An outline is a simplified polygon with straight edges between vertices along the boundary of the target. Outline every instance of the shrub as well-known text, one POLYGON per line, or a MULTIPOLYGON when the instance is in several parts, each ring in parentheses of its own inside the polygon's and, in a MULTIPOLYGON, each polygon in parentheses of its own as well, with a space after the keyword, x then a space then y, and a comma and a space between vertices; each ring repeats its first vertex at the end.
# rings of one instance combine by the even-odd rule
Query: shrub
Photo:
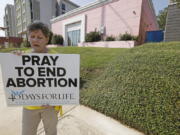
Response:
POLYGON ((138 41, 139 37, 137 36, 133 36, 133 40, 136 41, 138 41))
POLYGON ((3 49, 4 47, 4 45, 0 44, 0 49, 3 49))
POLYGON ((120 35, 120 40, 125 40, 125 41, 129 40, 133 40, 133 36, 131 34, 127 33, 126 33, 122 35, 120 35))
POLYGON ((7 48, 15 48, 13 43, 9 43, 4 46, 7 48))
POLYGON ((62 36, 60 35, 56 35, 56 34, 52 36, 51 44, 63 45, 64 40, 62 36))
POLYGON ((134 36, 128 33, 126 33, 122 35, 121 34, 119 40, 121 41, 122 40, 126 41, 129 40, 133 40, 137 41, 138 40, 138 36, 134 36))
POLYGON ((51 41, 52 43, 53 32, 50 32, 49 39, 49 40, 48 44, 52 44, 51 41))
POLYGON ((31 47, 30 43, 29 43, 28 39, 24 39, 22 43, 21 42, 21 47, 23 47, 27 48, 31 47))
POLYGON ((12 47, 16 48, 20 48, 21 46, 21 44, 19 43, 10 43, 12 47))
POLYGON ((99 32, 91 32, 87 34, 86 33, 85 40, 87 42, 93 42, 100 41, 101 40, 101 36, 99 32))
POLYGON ((115 41, 115 37, 113 36, 107 36, 106 39, 106 41, 115 41))

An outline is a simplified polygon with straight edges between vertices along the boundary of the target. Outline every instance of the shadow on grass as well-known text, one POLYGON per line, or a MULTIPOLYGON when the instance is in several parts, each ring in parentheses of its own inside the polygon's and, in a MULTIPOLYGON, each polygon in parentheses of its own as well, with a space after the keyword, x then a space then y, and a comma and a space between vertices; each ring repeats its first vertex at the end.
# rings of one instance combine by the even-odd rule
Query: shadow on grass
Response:
POLYGON ((83 80, 80 76, 80 89, 84 88, 86 85, 87 82, 84 78, 83 80))

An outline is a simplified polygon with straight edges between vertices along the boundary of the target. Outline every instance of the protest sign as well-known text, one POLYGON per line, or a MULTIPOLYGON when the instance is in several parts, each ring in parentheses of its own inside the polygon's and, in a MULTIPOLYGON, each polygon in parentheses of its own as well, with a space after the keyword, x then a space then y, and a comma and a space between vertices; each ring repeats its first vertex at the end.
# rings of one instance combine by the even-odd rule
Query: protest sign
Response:
POLYGON ((53 105, 74 104, 79 104, 79 74, 80 58, 78 54, 61 54, 57 55, 53 54, 26 54, 19 56, 13 54, 5 53, 0 53, 0 61, 2 72, 3 84, 5 92, 7 104, 9 106, 16 106, 27 105, 31 106, 42 105, 53 105))

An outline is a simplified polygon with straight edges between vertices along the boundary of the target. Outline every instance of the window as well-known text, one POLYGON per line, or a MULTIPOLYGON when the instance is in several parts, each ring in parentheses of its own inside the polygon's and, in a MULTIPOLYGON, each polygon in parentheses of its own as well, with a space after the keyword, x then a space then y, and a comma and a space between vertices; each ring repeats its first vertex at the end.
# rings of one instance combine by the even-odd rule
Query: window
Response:
POLYGON ((32 8, 33 4, 32 6, 32 1, 30 0, 30 10, 34 9, 32 8))
POLYGON ((31 11, 31 19, 32 21, 34 17, 33 16, 33 11, 31 11))
POLYGON ((62 3, 62 10, 66 10, 66 7, 64 3, 62 3))
POLYGON ((77 46, 80 41, 80 30, 72 30, 74 31, 70 31, 67 33, 68 37, 68 45, 71 46, 77 46))

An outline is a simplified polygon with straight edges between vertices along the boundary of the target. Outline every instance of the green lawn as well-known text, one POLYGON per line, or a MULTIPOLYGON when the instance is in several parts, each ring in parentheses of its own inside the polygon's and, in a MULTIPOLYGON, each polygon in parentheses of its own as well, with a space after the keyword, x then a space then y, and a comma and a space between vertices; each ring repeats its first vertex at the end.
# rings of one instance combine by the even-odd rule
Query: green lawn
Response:
POLYGON ((15 50, 20 50, 29 52, 27 51, 31 50, 27 48, 7 48, 5 49, 0 49, 0 53, 7 53, 11 52, 15 50))
POLYGON ((143 132, 148 135, 178 135, 179 131, 178 127, 180 126, 179 120, 180 104, 179 98, 180 86, 180 43, 161 43, 159 44, 147 44, 142 46, 127 50, 127 51, 118 55, 115 60, 111 61, 104 72, 99 77, 92 81, 87 89, 82 90, 81 95, 81 103, 107 115, 112 117, 124 123, 129 126, 133 127, 143 132))
POLYGON ((75 54, 80 54, 80 59, 81 63, 80 67, 81 67, 80 71, 81 75, 81 88, 84 87, 88 87, 89 82, 92 80, 93 80, 103 73, 108 63, 114 59, 120 54, 126 51, 128 49, 119 49, 101 48, 95 48, 89 47, 85 48, 75 47, 61 47, 59 48, 52 48, 50 51, 50 53, 58 53, 75 54))
MULTIPOLYGON (((179 131, 178 127, 180 126, 178 114, 180 111, 180 103, 179 99, 180 91, 180 42, 169 43, 145 44, 145 45, 130 49, 120 49, 98 48, 89 48, 67 47, 51 48, 49 53, 57 53, 80 54, 81 58, 81 103, 120 121, 127 125, 135 128, 143 132, 148 135, 178 135, 179 131)), ((0 52, 7 52, 10 50, 0 50, 0 52)))

